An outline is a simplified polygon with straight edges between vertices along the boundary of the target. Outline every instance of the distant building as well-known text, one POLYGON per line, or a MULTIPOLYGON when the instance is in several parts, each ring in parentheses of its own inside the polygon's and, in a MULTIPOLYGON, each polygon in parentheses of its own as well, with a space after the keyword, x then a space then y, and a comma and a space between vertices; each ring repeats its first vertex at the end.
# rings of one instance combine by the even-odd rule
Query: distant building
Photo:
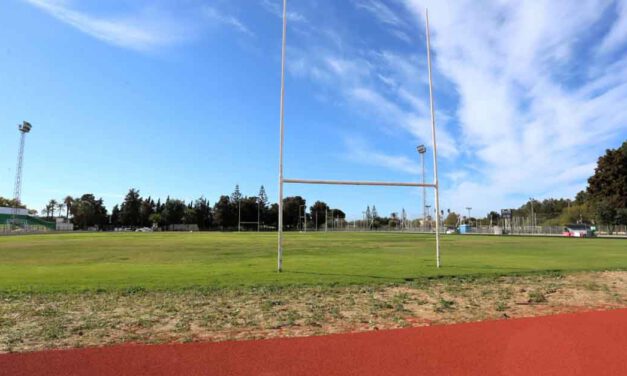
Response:
MULTIPOLYGON (((13 215, 15 209, 10 207, 0 207, 0 214, 7 215, 13 215)), ((28 210, 28 209, 17 208, 17 215, 29 215, 28 210)))
MULTIPOLYGON (((42 231, 53 231, 57 229, 55 222, 47 221, 44 219, 30 215, 27 209, 17 209, 17 213, 14 213, 15 208, 5 207, 0 207, 0 231, 4 232, 9 231, 15 231, 14 225, 18 227, 20 231, 31 231, 35 232, 42 231)), ((69 232, 69 225, 63 228, 68 228, 69 232)))

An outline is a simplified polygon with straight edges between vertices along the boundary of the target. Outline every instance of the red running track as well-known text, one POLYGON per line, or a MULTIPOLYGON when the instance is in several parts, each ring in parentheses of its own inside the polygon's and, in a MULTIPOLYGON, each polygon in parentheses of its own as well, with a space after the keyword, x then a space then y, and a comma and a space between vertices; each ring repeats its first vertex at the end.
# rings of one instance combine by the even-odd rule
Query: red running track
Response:
POLYGON ((627 375, 627 309, 498 321, 303 338, 293 338, 252 341, 159 345, 125 345, 113 347, 0 355, 0 375, 188 375, 321 375, 540 375, 627 375))

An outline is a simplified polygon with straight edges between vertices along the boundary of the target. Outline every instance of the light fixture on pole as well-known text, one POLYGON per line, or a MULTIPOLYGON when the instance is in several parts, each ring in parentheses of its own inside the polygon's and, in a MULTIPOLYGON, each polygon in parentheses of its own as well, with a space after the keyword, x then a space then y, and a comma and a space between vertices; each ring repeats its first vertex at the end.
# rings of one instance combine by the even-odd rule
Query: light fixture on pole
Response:
MULTIPOLYGON (((422 183, 425 184, 425 163, 424 156, 427 150, 425 146, 424 145, 420 145, 416 148, 419 154, 421 159, 422 175, 422 183)), ((426 188, 427 187, 423 186, 423 223, 426 219, 426 188)))
MULTIPOLYGON (((426 205, 427 218, 430 217, 430 211, 431 205, 426 205)), ((429 226, 430 228, 430 224, 431 224, 429 220, 429 226)))
POLYGON ((366 229, 367 218, 366 215, 366 211, 362 211, 362 222, 364 229, 365 231, 366 229))
POLYGON ((303 214, 304 222, 303 229, 305 233, 306 231, 306 205, 299 205, 298 213, 299 217, 299 223, 303 223, 301 221, 301 215, 300 217, 301 210, 301 206, 303 209, 303 214))
POLYGON ((328 208, 329 207, 325 206, 325 232, 329 231, 328 230, 328 208))
POLYGON ((29 122, 23 121, 22 125, 18 125, 18 129, 20 133, 20 144, 18 152, 18 157, 17 161, 16 174, 14 189, 14 200, 12 214, 12 225, 16 225, 17 217, 21 203, 22 172, 23 166, 23 160, 25 141, 26 134, 29 133, 32 127, 29 122))

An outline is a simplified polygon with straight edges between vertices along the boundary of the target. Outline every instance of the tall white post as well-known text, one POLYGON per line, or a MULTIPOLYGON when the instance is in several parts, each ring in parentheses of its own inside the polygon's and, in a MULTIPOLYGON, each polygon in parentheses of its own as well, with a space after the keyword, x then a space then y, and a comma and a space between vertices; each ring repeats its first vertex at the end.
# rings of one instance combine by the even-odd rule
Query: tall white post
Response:
POLYGON ((436 138, 435 115, 433 94, 432 75, 431 57, 430 48, 430 34, 428 10, 426 8, 426 22, 427 56, 428 64, 429 86, 430 106, 432 131, 433 151, 434 173, 435 208, 436 214, 435 216, 436 220, 436 264, 438 268, 441 266, 440 253, 440 240, 439 235, 440 219, 439 196, 439 187, 437 161, 437 147, 436 138))
POLYGON ((282 42, 281 69, 280 117, 280 129, 279 162, 279 182, 278 205, 278 253, 277 268, 278 272, 282 272, 283 256, 283 182, 283 166, 284 126, 284 107, 285 85, 286 46, 287 18, 287 0, 283 0, 283 19, 282 42))

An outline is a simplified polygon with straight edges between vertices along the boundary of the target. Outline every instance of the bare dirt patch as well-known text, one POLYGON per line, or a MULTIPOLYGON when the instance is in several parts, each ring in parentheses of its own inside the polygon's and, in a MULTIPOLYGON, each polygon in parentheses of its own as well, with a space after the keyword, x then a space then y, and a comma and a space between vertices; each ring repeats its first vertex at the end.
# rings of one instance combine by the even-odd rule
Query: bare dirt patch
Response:
POLYGON ((124 292, 94 292, 59 294, 21 294, 0 293, 0 352, 7 352, 108 345, 127 342, 150 343, 229 340, 318 335, 332 333, 362 331, 534 316, 597 309, 627 308, 627 271, 605 272, 476 278, 423 279, 400 285, 334 287, 243 288, 222 290, 159 292, 131 289, 124 292))

